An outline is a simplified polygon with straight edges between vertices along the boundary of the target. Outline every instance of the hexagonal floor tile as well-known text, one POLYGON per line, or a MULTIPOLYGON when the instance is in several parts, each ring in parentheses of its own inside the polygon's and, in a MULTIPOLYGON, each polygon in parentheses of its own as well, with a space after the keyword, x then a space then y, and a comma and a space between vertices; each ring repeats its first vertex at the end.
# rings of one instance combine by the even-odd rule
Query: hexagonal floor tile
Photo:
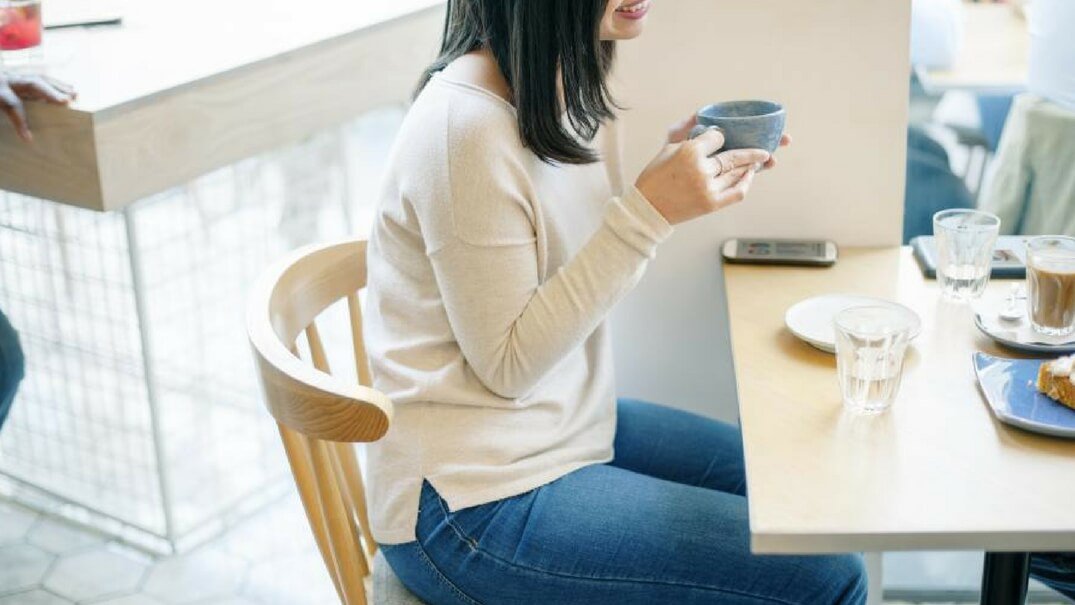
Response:
POLYGON ((297 496, 292 496, 272 505, 266 510, 240 524, 221 537, 222 549, 251 561, 264 561, 265 559, 316 547, 307 519, 297 496))
POLYGON ((4 544, 21 541, 38 517, 37 514, 12 503, 0 502, 0 544, 4 544))
POLYGON ((339 601, 330 578, 322 560, 316 550, 312 550, 276 558, 259 563, 252 568, 243 592, 245 596, 270 605, 322 605, 339 601))
POLYGON ((235 595, 244 580, 249 564, 239 557, 210 548, 203 548, 189 554, 164 560, 151 569, 141 590, 146 594, 154 597, 166 603, 183 604, 215 598, 222 598, 235 595))
POLYGON ((164 605, 161 601, 140 593, 101 601, 95 601, 93 605, 164 605))
POLYGON ((0 605, 73 605, 73 602, 64 599, 40 589, 36 589, 31 591, 10 595, 6 597, 0 598, 0 605))
POLYGON ((54 556, 34 546, 23 544, 12 544, 0 548, 0 593, 8 593, 38 587, 53 561, 54 556))
POLYGON ((77 601, 100 599, 113 595, 120 596, 132 592, 136 589, 148 566, 148 564, 105 545, 101 547, 61 557, 44 581, 45 588, 67 598, 77 601))
POLYGON ((42 549, 55 554, 63 554, 104 543, 105 538, 91 530, 77 527, 62 521, 47 518, 43 518, 26 533, 25 541, 42 549))

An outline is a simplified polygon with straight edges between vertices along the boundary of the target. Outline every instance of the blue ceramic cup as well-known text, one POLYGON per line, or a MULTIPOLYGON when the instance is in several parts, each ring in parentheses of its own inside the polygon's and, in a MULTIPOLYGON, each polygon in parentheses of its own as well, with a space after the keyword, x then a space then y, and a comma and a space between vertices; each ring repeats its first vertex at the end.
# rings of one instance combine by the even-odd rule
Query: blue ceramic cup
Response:
POLYGON ((778 148, 786 124, 786 109, 776 102, 757 100, 743 100, 718 103, 706 106, 697 112, 697 124, 690 133, 691 139, 711 128, 718 128, 724 136, 725 143, 721 150, 742 149, 762 149, 772 153, 778 148))

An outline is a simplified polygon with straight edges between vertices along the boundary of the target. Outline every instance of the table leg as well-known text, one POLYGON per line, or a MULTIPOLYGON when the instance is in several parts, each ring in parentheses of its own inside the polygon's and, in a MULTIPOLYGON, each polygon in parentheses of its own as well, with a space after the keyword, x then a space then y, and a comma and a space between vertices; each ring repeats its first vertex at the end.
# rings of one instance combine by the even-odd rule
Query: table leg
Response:
POLYGON ((1024 605, 1026 597, 1029 575, 1029 553, 998 553, 986 552, 985 557, 981 593, 981 605, 1024 605))
POLYGON ((863 554, 868 576, 868 597, 866 605, 882 605, 883 601, 883 577, 882 552, 867 552, 863 554))

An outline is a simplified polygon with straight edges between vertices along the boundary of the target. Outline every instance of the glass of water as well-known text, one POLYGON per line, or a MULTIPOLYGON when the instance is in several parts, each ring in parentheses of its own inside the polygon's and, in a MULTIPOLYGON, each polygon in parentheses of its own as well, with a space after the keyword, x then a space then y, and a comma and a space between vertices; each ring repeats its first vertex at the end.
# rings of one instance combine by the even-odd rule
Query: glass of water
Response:
POLYGON ((901 382, 904 357, 915 319, 908 310, 887 306, 863 306, 850 308, 837 314, 835 320, 837 369, 844 406, 855 412, 870 414, 880 413, 890 407, 896 396, 901 382))
POLYGON ((980 297, 989 280, 995 243, 999 233, 1000 219, 994 214, 975 210, 953 209, 936 213, 933 219, 935 240, 937 252, 937 279, 946 298, 958 301, 968 301, 980 297))

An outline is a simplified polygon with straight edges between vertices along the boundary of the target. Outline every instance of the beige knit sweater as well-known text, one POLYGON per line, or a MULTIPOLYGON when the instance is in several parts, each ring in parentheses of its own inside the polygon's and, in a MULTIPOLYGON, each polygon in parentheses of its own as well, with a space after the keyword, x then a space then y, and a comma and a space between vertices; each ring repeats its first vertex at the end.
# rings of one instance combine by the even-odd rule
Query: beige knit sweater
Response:
POLYGON ((617 301, 635 286, 658 245, 672 228, 634 187, 614 198, 621 187, 613 137, 603 132, 606 162, 578 166, 545 164, 521 144, 513 106, 488 91, 436 75, 415 101, 403 124, 391 156, 371 239, 365 332, 376 387, 392 398, 396 407, 392 427, 384 439, 369 448, 370 509, 375 539, 386 544, 414 541, 420 486, 427 479, 454 511, 527 492, 586 465, 610 461, 615 427, 615 384, 607 315, 617 301))

